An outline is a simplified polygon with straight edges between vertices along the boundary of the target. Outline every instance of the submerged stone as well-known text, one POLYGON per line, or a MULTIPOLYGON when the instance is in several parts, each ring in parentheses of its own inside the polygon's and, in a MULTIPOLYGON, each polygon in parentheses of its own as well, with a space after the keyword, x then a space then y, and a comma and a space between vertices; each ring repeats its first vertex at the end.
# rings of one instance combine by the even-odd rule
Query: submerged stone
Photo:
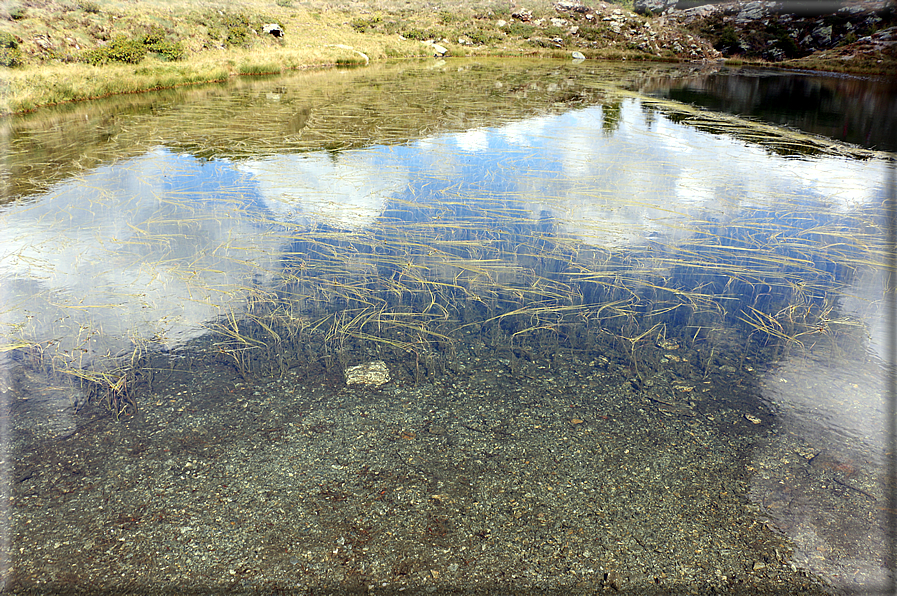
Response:
POLYGON ((385 363, 381 359, 367 363, 347 368, 345 372, 347 385, 359 384, 377 387, 389 381, 390 377, 388 369, 385 363))

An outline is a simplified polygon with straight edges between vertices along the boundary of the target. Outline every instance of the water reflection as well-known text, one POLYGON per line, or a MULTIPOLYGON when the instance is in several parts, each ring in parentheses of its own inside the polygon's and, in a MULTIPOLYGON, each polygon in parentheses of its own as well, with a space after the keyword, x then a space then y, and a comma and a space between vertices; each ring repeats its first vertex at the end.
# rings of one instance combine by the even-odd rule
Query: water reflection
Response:
POLYGON ((375 151, 343 151, 337 154, 321 153, 276 156, 261 160, 247 160, 239 163, 239 169, 250 174, 258 185, 258 191, 265 205, 278 220, 315 222, 340 229, 359 230, 373 225, 386 207, 387 201, 407 185, 407 175, 403 174, 400 164, 392 163, 384 168, 380 166, 375 151))
POLYGON ((5 208, 0 214, 4 234, 0 244, 0 274, 3 280, 4 306, 0 318, 10 345, 30 346, 58 370, 96 378, 112 373, 117 380, 120 365, 151 346, 169 350, 203 334, 205 324, 225 310, 239 312, 250 288, 272 276, 282 242, 266 235, 241 176, 230 164, 201 161, 158 148, 136 158, 96 169, 78 178, 56 185, 50 192, 5 208))
POLYGON ((661 97, 706 108, 792 127, 826 137, 885 151, 895 151, 897 132, 894 80, 882 78, 870 80, 857 76, 750 69, 693 68, 647 76, 632 87, 653 97, 661 97))
MULTIPOLYGON (((682 398, 710 379, 719 386, 734 373, 754 374, 783 431, 756 451, 753 496, 805 553, 826 551, 820 562, 806 554, 800 565, 843 580, 845 561, 864 560, 864 583, 884 577, 878 519, 847 534, 834 530, 883 498, 875 469, 882 452, 882 377, 873 353, 881 345, 884 243, 881 207, 886 195, 886 162, 877 155, 811 142, 813 156, 788 149, 810 142, 798 134, 705 114, 612 89, 558 70, 551 92, 576 97, 577 107, 451 126, 445 131, 407 130, 383 115, 386 143, 339 148, 340 123, 378 128, 355 112, 288 106, 277 116, 290 123, 281 147, 223 147, 224 130, 205 143, 180 130, 176 141, 60 181, 45 191, 24 196, 0 209, 0 277, 3 289, 2 334, 16 364, 89 382, 56 387, 41 415, 58 418, 50 434, 72 433, 72 411, 57 402, 82 403, 84 387, 106 397, 119 414, 133 409, 131 387, 147 382, 150 358, 188 345, 227 362, 246 379, 320 365, 342 369, 378 357, 409 383, 460 369, 452 358, 465 344, 488 346, 515 370, 535 351, 568 351, 606 364, 615 353, 634 388, 693 417, 700 398, 682 398), (796 454, 798 463, 868 504, 834 510, 809 487, 791 481, 787 490, 807 496, 804 506, 778 506, 791 470, 772 465, 796 454), (819 524, 812 515, 828 510, 830 525, 819 524), (861 530, 879 537, 863 549, 861 530)), ((245 133, 260 101, 289 105, 290 93, 280 89, 275 103, 266 92, 183 109, 231 115, 245 133)), ((730 394, 714 393, 720 410, 744 408, 730 394)), ((540 90, 526 84, 508 92, 500 101, 540 90)))

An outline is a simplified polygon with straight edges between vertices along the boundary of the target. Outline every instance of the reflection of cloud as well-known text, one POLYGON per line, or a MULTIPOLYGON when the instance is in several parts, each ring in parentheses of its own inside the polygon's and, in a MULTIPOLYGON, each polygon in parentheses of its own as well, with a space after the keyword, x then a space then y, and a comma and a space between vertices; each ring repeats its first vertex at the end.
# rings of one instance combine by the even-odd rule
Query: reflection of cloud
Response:
POLYGON ((237 174, 229 167, 216 162, 204 163, 157 149, 137 159, 92 171, 78 179, 59 184, 48 193, 0 211, 0 283, 4 290, 4 306, 0 314, 0 334, 38 342, 53 340, 54 349, 80 356, 71 362, 82 366, 132 346, 132 341, 159 340, 171 347, 204 333, 202 325, 229 308, 241 309, 240 300, 251 286, 275 264, 280 243, 246 219, 247 189, 239 187, 237 174))
POLYGON ((373 223, 383 210, 390 196, 399 191, 407 184, 407 174, 394 169, 386 169, 375 161, 376 155, 369 151, 347 151, 334 156, 326 153, 317 153, 301 155, 281 155, 259 160, 251 160, 241 163, 239 168, 251 174, 258 184, 264 202, 273 212, 295 218, 304 216, 337 228, 360 229, 373 223))
POLYGON ((803 337, 806 347, 790 351, 763 375, 760 385, 763 398, 776 414, 776 424, 782 429, 753 453, 752 466, 761 472, 752 477, 752 497, 772 520, 795 544, 794 561, 842 588, 851 590, 885 584, 889 572, 883 557, 888 548, 886 521, 875 499, 882 500, 879 487, 887 486, 880 476, 887 458, 887 388, 886 318, 882 302, 885 285, 885 272, 860 268, 841 300, 837 318, 827 322, 827 330, 803 337))
POLYGON ((830 157, 822 157, 814 159, 795 159, 781 162, 778 168, 782 177, 791 176, 806 190, 825 198, 831 205, 845 209, 871 201, 880 190, 886 177, 885 162, 878 160, 866 162, 830 157))
POLYGON ((886 521, 876 505, 884 498, 877 487, 885 486, 880 475, 884 468, 886 448, 885 426, 886 414, 884 372, 879 364, 860 358, 832 361, 831 346, 827 348, 789 355, 765 376, 761 384, 764 398, 773 405, 779 431, 755 450, 752 457, 752 467, 758 470, 752 479, 751 498, 764 508, 764 513, 794 542, 794 563, 824 577, 838 588, 851 589, 883 585, 889 573, 882 557, 888 547, 886 521))
POLYGON ((884 362, 888 362, 886 309, 883 301, 886 285, 885 272, 867 267, 858 267, 851 284, 845 289, 838 301, 837 317, 825 320, 822 329, 802 338, 808 346, 783 357, 774 371, 768 373, 763 393, 767 401, 774 404, 784 420, 796 415, 794 424, 805 424, 804 434, 811 437, 829 433, 837 438, 830 440, 847 448, 872 448, 869 457, 880 458, 885 448, 884 362))
POLYGON ((680 201, 686 204, 693 203, 698 204, 707 203, 713 200, 716 195, 714 188, 715 180, 705 175, 703 172, 687 168, 683 168, 675 184, 675 201, 680 201))
MULTIPOLYGON (((885 174, 882 162, 850 160, 828 157, 789 159, 768 153, 763 147, 723 135, 709 133, 659 117, 649 129, 637 100, 626 100, 619 105, 619 126, 612 135, 602 135, 600 106, 508 124, 495 129, 483 129, 451 137, 458 148, 489 147, 498 158, 483 156, 488 170, 513 172, 509 191, 535 217, 554 216, 562 230, 589 243, 613 245, 633 241, 651 230, 665 230, 671 239, 687 233, 676 223, 728 211, 733 214, 747 207, 778 210, 782 204, 816 201, 845 210, 874 200, 884 186, 885 174)), ((439 156, 442 167, 453 157, 449 152, 439 156)))
POLYGON ((692 153, 696 148, 691 144, 687 134, 682 134, 682 128, 663 118, 656 120, 653 138, 658 148, 672 156, 687 154, 692 153))
POLYGON ((542 116, 520 121, 510 123, 495 130, 495 133, 506 140, 508 144, 524 147, 530 147, 535 145, 542 135, 545 126, 553 121, 555 117, 547 116, 542 116))
POLYGON ((489 147, 489 134, 485 129, 474 129, 457 134, 456 137, 458 147, 465 151, 472 152, 486 151, 489 147))

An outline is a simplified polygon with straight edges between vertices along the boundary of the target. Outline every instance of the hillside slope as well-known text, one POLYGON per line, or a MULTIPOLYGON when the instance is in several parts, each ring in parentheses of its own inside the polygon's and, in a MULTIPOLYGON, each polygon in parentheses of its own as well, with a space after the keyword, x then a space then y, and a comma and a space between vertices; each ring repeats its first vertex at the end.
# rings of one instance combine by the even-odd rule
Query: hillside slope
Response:
POLYGON ((861 11, 847 15, 852 19, 875 18, 869 25, 846 30, 840 12, 810 31, 810 41, 828 31, 829 46, 794 53, 798 28, 775 12, 775 2, 730 2, 720 8, 697 7, 686 10, 665 10, 657 16, 637 5, 600 2, 525 0, 516 5, 503 0, 484 3, 462 0, 448 5, 422 0, 366 2, 347 0, 341 2, 280 0, 183 1, 151 0, 135 3, 122 0, 15 0, 0 7, 0 66, 3 70, 3 84, 0 88, 0 114, 81 99, 223 79, 237 75, 275 73, 291 69, 340 64, 364 64, 372 60, 431 56, 436 53, 452 56, 483 55, 569 57, 576 51, 591 59, 687 61, 718 61, 727 56, 746 61, 788 60, 782 64, 830 70, 871 73, 894 71, 894 48, 891 35, 880 31, 896 20, 882 0, 867 0, 861 11))

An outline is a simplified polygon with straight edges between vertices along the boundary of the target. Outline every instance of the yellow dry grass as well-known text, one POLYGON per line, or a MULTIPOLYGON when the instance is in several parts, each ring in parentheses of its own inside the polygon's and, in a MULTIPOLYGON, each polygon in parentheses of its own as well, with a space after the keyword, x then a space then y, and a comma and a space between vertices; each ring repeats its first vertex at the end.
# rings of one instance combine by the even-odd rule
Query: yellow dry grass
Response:
MULTIPOLYGON (((453 56, 496 54, 513 56, 566 54, 560 50, 529 45, 525 36, 506 35, 493 24, 502 17, 510 20, 511 5, 503 0, 483 3, 461 0, 449 4, 419 0, 351 2, 254 2, 156 1, 134 4, 111 0, 93 0, 77 3, 37 0, 6 8, 18 10, 23 19, 0 19, 0 33, 8 33, 19 39, 25 63, 21 68, 4 69, 0 95, 0 114, 32 110, 40 106, 200 82, 217 81, 238 75, 271 73, 341 64, 361 64, 388 59, 432 56, 432 50, 418 39, 402 37, 402 31, 412 38, 424 31, 439 31, 438 42, 448 47, 453 56), (137 40, 152 30, 165 32, 166 39, 180 43, 186 50, 186 60, 173 62, 145 57, 140 63, 96 68, 80 62, 86 50, 104 45, 117 36, 137 40), (280 40, 260 32, 260 23, 279 23, 286 33, 280 40), (242 19, 251 24, 239 42, 234 41, 231 26, 242 19), (469 45, 457 43, 461 34, 482 34, 488 42, 469 45), (364 30, 364 23, 391 23, 386 29, 364 30)), ((554 14, 552 3, 545 0, 527 0, 514 4, 514 9, 549 16, 554 14)), ((611 59, 637 56, 638 52, 622 49, 596 50, 589 55, 611 59)))

